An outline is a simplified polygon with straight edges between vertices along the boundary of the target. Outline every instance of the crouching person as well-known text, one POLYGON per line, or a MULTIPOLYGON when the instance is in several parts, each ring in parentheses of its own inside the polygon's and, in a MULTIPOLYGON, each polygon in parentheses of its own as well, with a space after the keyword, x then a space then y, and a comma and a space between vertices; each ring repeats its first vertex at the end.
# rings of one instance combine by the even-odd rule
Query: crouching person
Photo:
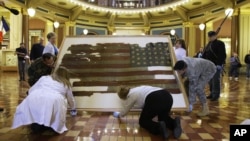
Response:
POLYGON ((206 101, 205 88, 206 85, 209 81, 214 75, 216 71, 216 66, 211 61, 199 58, 194 58, 186 57, 182 59, 184 60, 177 61, 174 67, 174 71, 175 69, 179 74, 187 77, 189 81, 189 94, 188 99, 189 97, 189 102, 190 106, 189 107, 189 111, 191 112, 193 108, 193 105, 196 101, 196 95, 198 95, 198 97, 202 105, 202 111, 198 113, 198 116, 205 116, 209 114, 209 109, 206 101))
POLYGON ((131 108, 138 108, 142 109, 142 111, 139 118, 139 125, 153 134, 161 134, 165 139, 169 137, 169 132, 167 128, 174 131, 173 132, 175 138, 179 138, 181 136, 182 130, 180 121, 180 117, 176 117, 175 119, 171 118, 170 113, 173 103, 173 99, 170 93, 166 90, 161 88, 149 86, 142 86, 131 88, 125 86, 121 86, 118 91, 118 95, 120 99, 124 101, 124 108, 119 112, 114 112, 113 116, 119 118, 124 116, 129 112, 131 108), (155 116, 158 116, 158 122, 156 122, 152 120, 155 116))
POLYGON ((71 109, 71 115, 76 115, 75 106, 75 101, 72 93, 71 86, 69 79, 69 75, 67 69, 63 67, 58 67, 51 75, 43 76, 29 89, 29 94, 17 107, 14 117, 12 128, 16 128, 23 125, 27 125, 31 124, 31 128, 34 133, 38 133, 44 131, 44 129, 52 128, 56 132, 60 134, 67 130, 66 125, 66 115, 68 104, 71 109))

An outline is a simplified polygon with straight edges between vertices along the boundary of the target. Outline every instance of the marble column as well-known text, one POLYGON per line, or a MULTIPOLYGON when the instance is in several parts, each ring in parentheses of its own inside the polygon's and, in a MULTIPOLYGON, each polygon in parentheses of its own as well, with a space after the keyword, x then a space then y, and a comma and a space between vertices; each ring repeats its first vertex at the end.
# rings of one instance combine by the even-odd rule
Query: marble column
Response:
POLYGON ((29 43, 29 15, 25 14, 23 14, 22 18, 23 16, 22 29, 22 42, 24 42, 27 50, 29 51, 30 50, 29 43))
POLYGON ((196 28, 192 22, 185 22, 183 23, 184 35, 184 39, 186 43, 187 51, 187 56, 193 56, 196 52, 195 46, 196 44, 196 28))
POLYGON ((238 10, 234 10, 234 13, 232 17, 231 18, 231 53, 234 52, 239 52, 239 48, 238 44, 239 40, 239 27, 240 29, 239 25, 239 21, 238 10))
MULTIPOLYGON (((9 39, 9 49, 15 50, 18 46, 19 47, 21 42, 23 42, 22 33, 23 33, 22 28, 23 23, 22 20, 23 17, 21 13, 18 14, 20 15, 16 15, 10 14, 10 21, 9 28, 10 26, 9 39)), ((28 36, 28 31, 27 34, 28 36)), ((28 40, 28 37, 27 38, 28 40)), ((28 42, 27 43, 28 45, 28 42)))
POLYGON ((67 36, 71 36, 75 35, 75 25, 76 23, 72 21, 67 21, 66 23, 65 21, 64 31, 64 35, 67 36))
MULTIPOLYGON (((239 56, 241 61, 244 61, 244 58, 247 53, 249 53, 250 47, 250 42, 249 38, 250 34, 250 10, 246 9, 240 9, 239 20, 239 41, 238 48, 237 48, 239 56)), ((233 24, 232 26, 234 26, 233 24)))
POLYGON ((45 33, 44 31, 45 35, 45 39, 46 37, 45 42, 45 46, 48 42, 47 37, 47 35, 49 32, 54 32, 53 22, 52 22, 48 20, 46 22, 45 33))

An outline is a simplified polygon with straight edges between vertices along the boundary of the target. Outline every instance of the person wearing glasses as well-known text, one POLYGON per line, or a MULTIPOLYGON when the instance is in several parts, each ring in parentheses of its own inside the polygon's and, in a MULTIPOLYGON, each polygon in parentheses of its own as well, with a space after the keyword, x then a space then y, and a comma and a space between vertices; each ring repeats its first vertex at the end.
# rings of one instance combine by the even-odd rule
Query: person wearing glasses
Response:
POLYGON ((32 63, 28 69, 28 78, 29 76, 28 81, 29 85, 32 86, 39 80, 41 76, 48 75, 50 75, 52 71, 52 70, 54 67, 55 56, 50 53, 46 53, 42 55, 43 56, 37 59, 32 63))

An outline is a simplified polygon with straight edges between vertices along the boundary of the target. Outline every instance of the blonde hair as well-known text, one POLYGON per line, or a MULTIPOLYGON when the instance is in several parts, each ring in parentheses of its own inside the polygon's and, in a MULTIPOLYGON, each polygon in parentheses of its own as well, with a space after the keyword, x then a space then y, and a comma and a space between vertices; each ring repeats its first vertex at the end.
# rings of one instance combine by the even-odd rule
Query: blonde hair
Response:
POLYGON ((120 99, 126 99, 128 94, 130 90, 130 88, 126 86, 121 86, 118 88, 118 92, 117 93, 120 99))
POLYGON ((64 84, 65 87, 66 85, 69 89, 71 86, 69 79, 69 74, 68 70, 64 67, 63 66, 59 66, 54 72, 52 75, 52 78, 57 81, 64 84))

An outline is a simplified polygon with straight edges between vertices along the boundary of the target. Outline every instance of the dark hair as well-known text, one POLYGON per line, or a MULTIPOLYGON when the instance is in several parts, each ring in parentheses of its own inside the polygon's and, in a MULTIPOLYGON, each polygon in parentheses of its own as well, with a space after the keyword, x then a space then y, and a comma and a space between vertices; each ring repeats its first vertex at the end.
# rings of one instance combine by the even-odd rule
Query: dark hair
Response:
POLYGON ((182 70, 186 68, 187 68, 187 64, 182 60, 178 60, 180 61, 177 61, 174 67, 174 70, 182 70))
POLYGON ((51 32, 47 34, 47 38, 48 40, 52 37, 56 35, 54 32, 51 32))
POLYGON ((46 53, 42 55, 42 59, 45 60, 47 60, 51 58, 52 57, 54 57, 54 55, 50 53, 46 53))
POLYGON ((177 39, 176 42, 177 44, 177 42, 180 43, 182 48, 186 50, 186 46, 185 41, 184 39, 177 39))
POLYGON ((214 31, 209 31, 208 33, 208 37, 211 37, 216 35, 218 34, 214 31))

